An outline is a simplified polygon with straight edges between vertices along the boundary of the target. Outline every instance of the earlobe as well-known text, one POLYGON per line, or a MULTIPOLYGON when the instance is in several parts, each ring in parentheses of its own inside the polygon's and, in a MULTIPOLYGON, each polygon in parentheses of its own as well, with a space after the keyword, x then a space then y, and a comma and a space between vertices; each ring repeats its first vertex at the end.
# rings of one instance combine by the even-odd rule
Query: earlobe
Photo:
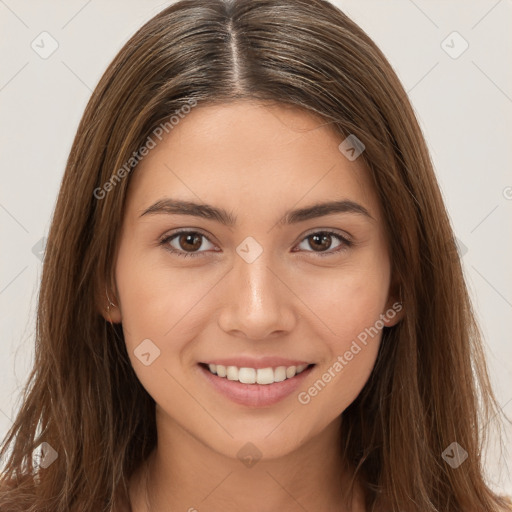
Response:
POLYGON ((403 300, 402 289, 398 282, 394 282, 391 288, 392 292, 388 297, 388 301, 386 305, 386 309, 381 317, 386 327, 392 327, 400 322, 403 318, 405 314, 405 308, 403 300))
POLYGON ((397 324, 401 321, 405 314, 405 310, 403 302, 396 300, 390 300, 388 303, 388 307, 381 317, 386 327, 392 327, 397 324))
POLYGON ((402 291, 402 282, 396 274, 392 277, 387 299, 386 308, 380 316, 386 327, 392 327, 399 323, 403 318, 405 314, 405 306, 402 291))
POLYGON ((121 313, 119 307, 111 299, 109 295, 107 287, 105 285, 105 296, 100 303, 101 314, 105 320, 112 324, 117 323, 121 323, 121 313))

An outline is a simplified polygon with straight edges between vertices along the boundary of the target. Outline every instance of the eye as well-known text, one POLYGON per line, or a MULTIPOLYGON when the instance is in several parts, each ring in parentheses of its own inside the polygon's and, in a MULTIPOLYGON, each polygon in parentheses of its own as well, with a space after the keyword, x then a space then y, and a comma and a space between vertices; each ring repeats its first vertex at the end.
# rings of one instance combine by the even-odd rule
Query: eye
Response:
POLYGON ((201 233, 196 231, 181 231, 165 237, 160 241, 160 245, 165 246, 166 249, 175 254, 182 257, 187 257, 191 256, 193 257, 197 256, 206 251, 198 251, 203 245, 203 239, 208 241, 211 244, 207 237, 201 233))
POLYGON ((353 245, 353 242, 347 238, 335 232, 329 231, 321 231, 308 234, 299 245, 306 243, 315 250, 311 251, 305 251, 308 252, 312 252, 316 253, 321 257, 344 251, 353 245), (328 250, 332 243, 333 239, 337 239, 339 243, 334 250, 328 250))
MULTIPOLYGON (((164 246, 168 251, 181 257, 196 257, 207 251, 203 250, 199 250, 203 245, 203 239, 213 246, 213 245, 207 237, 198 231, 188 231, 185 230, 166 236, 160 241, 160 245, 164 246)), ((298 247, 302 244, 306 243, 314 249, 305 251, 315 253, 322 257, 342 252, 352 246, 354 243, 344 236, 332 231, 317 231, 306 236, 298 247), (326 250, 331 247, 333 239, 338 240, 338 244, 334 250, 326 250)))

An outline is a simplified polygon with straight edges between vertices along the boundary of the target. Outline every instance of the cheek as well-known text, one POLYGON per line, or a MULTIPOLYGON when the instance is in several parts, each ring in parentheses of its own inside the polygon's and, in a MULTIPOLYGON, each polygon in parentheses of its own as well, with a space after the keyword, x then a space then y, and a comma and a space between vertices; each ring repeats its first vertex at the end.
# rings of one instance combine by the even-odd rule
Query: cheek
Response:
POLYGON ((137 251, 136 245, 126 241, 120 248, 116 265, 116 282, 119 296, 121 301, 122 323, 126 346, 135 371, 144 373, 145 367, 138 358, 139 348, 145 339, 152 357, 156 356, 150 368, 154 375, 157 368, 167 368, 173 372, 185 360, 187 354, 194 348, 195 329, 199 329, 203 320, 207 318, 208 292, 222 275, 216 273, 201 277, 199 268, 194 272, 181 272, 166 265, 158 251, 154 251, 155 257, 150 257, 137 251))
POLYGON ((380 318, 380 314, 384 312, 388 296, 389 282, 389 270, 385 263, 372 258, 360 262, 342 265, 338 268, 323 269, 315 274, 298 274, 294 282, 294 289, 311 311, 313 315, 320 319, 324 327, 325 337, 331 350, 337 353, 344 352, 348 343, 366 328, 372 326, 380 318))
POLYGON ((325 337, 323 341, 327 349, 327 358, 322 361, 321 368, 322 373, 326 373, 322 380, 333 388, 333 399, 340 407, 340 413, 355 398, 364 385, 372 370, 376 359, 380 343, 382 331, 382 323, 379 319, 382 312, 381 301, 370 297, 360 297, 340 304, 337 317, 331 317, 332 330, 337 334, 325 337))
POLYGON ((363 287, 355 286, 351 287, 347 285, 342 293, 325 298, 324 318, 330 332, 321 338, 323 357, 316 370, 316 379, 308 382, 308 386, 300 390, 298 401, 307 408, 312 418, 316 418, 316 424, 319 429, 328 422, 340 415, 357 397, 366 383, 374 367, 381 341, 383 325, 380 316, 384 311, 385 298, 377 287, 370 285, 363 287), (332 302, 332 296, 338 297, 335 307, 332 302))
POLYGON ((162 404, 170 397, 179 402, 181 395, 179 386, 171 376, 176 373, 173 365, 179 364, 184 343, 184 336, 176 333, 185 325, 186 313, 191 307, 188 303, 190 294, 183 293, 181 297, 179 291, 188 289, 178 273, 164 272, 160 266, 137 253, 137 248, 127 243, 120 247, 116 267, 116 282, 122 315, 122 326, 127 352, 136 375, 142 385, 158 404, 162 404))
POLYGON ((342 414, 358 396, 368 380, 374 366, 380 344, 381 332, 365 345, 357 340, 351 340, 341 346, 339 352, 335 352, 335 357, 321 365, 316 374, 316 378, 308 382, 308 386, 299 391, 297 399, 303 408, 302 413, 313 421, 312 431, 318 432, 326 425, 342 414))
MULTIPOLYGON (((319 365, 317 379, 310 388, 303 390, 305 393, 303 403, 316 401, 316 406, 323 411, 318 417, 334 417, 340 414, 357 396, 368 380, 376 360, 381 340, 383 324, 381 316, 385 311, 389 285, 389 271, 385 259, 381 262, 376 258, 360 266, 346 267, 316 280, 316 287, 310 287, 305 301, 317 317, 321 319, 323 335, 321 339, 324 356, 319 365)), ((303 290, 307 290, 305 281, 303 290)))

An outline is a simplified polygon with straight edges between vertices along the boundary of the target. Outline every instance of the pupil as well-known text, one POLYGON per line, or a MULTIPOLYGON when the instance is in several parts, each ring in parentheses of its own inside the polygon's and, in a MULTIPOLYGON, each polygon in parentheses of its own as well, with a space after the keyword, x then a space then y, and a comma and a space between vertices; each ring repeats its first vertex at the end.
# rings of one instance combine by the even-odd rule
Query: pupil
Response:
POLYGON ((200 248, 201 244, 201 237, 196 234, 184 234, 186 235, 182 235, 180 240, 180 244, 184 241, 182 245, 185 249, 187 244, 192 245, 191 249, 196 249, 200 248), (194 244, 194 240, 199 243, 194 244))
MULTIPOLYGON (((312 237, 316 244, 320 239, 322 247, 319 248, 328 248, 330 244, 330 235, 326 235, 326 234, 320 236, 316 234, 311 236, 312 237)), ((312 246, 314 249, 314 244, 312 246)))

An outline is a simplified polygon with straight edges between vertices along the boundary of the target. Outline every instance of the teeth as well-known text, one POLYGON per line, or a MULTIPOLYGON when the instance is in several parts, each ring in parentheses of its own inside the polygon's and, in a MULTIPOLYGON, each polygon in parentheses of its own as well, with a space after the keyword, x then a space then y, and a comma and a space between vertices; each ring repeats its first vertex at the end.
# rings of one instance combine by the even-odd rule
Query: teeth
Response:
MULTIPOLYGON (((259 384, 270 384, 274 382, 274 370, 271 368, 262 368, 264 369, 259 369, 255 372, 256 374, 256 382, 259 384)), ((241 378, 240 380, 242 382, 243 382, 241 378)))
POLYGON ((238 371, 238 379, 241 383, 254 384, 256 381, 257 372, 255 369, 251 368, 240 368, 238 371))
POLYGON ((278 367, 274 370, 274 382, 279 382, 283 381, 287 378, 286 375, 286 367, 282 366, 278 367))
POLYGON ((229 380, 238 380, 239 376, 239 372, 237 367, 233 366, 229 366, 226 368, 227 378, 229 380))
POLYGON ((296 366, 288 366, 290 367, 281 366, 274 368, 270 367, 258 369, 245 367, 239 368, 235 366, 225 366, 217 364, 209 364, 208 367, 211 373, 218 375, 220 377, 225 377, 229 380, 237 381, 248 384, 271 384, 276 382, 280 382, 293 377, 306 369, 308 365, 304 364, 296 366))
POLYGON ((286 377, 288 378, 292 378, 296 373, 296 366, 291 366, 286 368, 286 377))

